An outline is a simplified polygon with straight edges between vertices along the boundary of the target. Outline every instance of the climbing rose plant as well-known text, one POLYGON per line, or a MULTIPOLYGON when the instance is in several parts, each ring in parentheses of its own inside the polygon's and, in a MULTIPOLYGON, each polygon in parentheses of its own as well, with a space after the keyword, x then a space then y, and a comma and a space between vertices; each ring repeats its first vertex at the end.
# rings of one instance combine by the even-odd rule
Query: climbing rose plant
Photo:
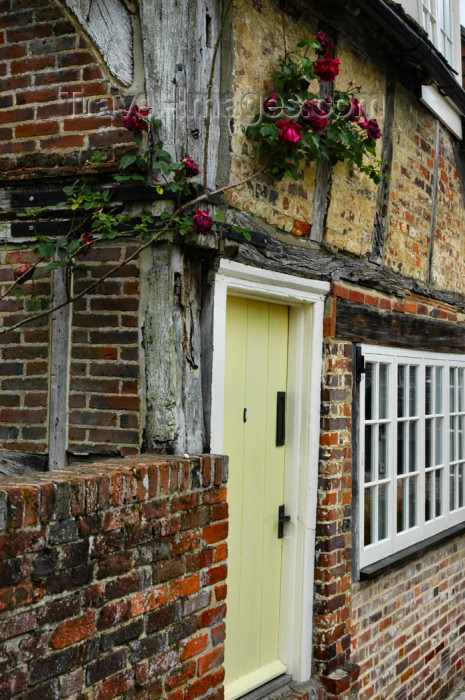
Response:
MULTIPOLYGON (((32 249, 38 260, 13 269, 14 283, 7 289, 4 296, 12 292, 17 298, 24 294, 23 284, 32 279, 31 301, 33 310, 38 311, 45 307, 47 302, 34 294, 34 279, 52 269, 66 267, 70 274, 74 271, 85 271, 93 268, 84 261, 95 242, 122 236, 140 239, 140 245, 131 259, 160 236, 171 231, 183 236, 219 233, 225 223, 224 216, 219 209, 212 213, 208 208, 194 208, 197 203, 208 199, 209 193, 203 191, 201 187, 192 183, 192 178, 199 176, 200 168, 192 156, 186 154, 180 162, 174 161, 156 135, 161 125, 161 121, 150 117, 151 108, 133 105, 122 113, 123 124, 133 134, 133 138, 138 147, 137 152, 125 154, 118 163, 118 171, 114 178, 117 183, 136 183, 154 189, 158 198, 165 201, 166 209, 155 215, 151 210, 143 209, 135 219, 129 215, 121 213, 120 208, 112 205, 113 188, 96 186, 89 183, 86 175, 62 189, 66 198, 56 205, 21 212, 17 215, 34 219, 50 209, 70 210, 72 215, 68 235, 58 237, 36 236, 32 249)), ((85 165, 90 172, 107 158, 99 151, 95 151, 85 165)), ((230 224, 229 227, 250 239, 249 229, 230 224)), ((69 284, 69 302, 75 301, 69 284)), ((97 284, 92 282, 88 290, 97 284)))
POLYGON ((369 119, 355 94, 361 89, 349 84, 347 91, 335 89, 333 83, 340 70, 340 60, 332 57, 334 42, 326 33, 318 32, 316 40, 301 40, 298 44, 299 48, 305 49, 304 53, 291 52, 279 61, 279 69, 272 77, 277 90, 264 99, 260 113, 246 131, 248 137, 259 144, 259 154, 271 175, 278 179, 286 175, 298 180, 300 171, 305 162, 326 161, 333 165, 339 162, 345 162, 365 173, 376 183, 380 181, 382 164, 376 157, 376 142, 382 135, 377 120, 369 119), (318 55, 315 60, 306 55, 311 48, 318 55))

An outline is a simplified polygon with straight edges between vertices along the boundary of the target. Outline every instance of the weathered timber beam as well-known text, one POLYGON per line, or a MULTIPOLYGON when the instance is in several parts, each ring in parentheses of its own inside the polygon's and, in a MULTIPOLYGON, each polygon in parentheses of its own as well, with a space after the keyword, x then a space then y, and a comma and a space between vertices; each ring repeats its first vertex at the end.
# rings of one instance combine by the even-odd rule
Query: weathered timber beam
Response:
POLYGON ((408 291, 455 306, 459 311, 465 311, 465 298, 460 295, 429 287, 416 280, 404 277, 365 258, 361 259, 315 247, 306 247, 298 245, 292 245, 270 237, 266 247, 262 248, 255 247, 246 242, 239 244, 234 259, 240 262, 282 272, 295 274, 304 277, 334 281, 341 279, 354 284, 373 289, 391 295, 402 297, 408 291))
POLYGON ((13 476, 38 471, 45 471, 48 463, 48 455, 44 455, 28 453, 23 453, 11 451, 0 451, 0 473, 8 476, 9 475, 13 476))
POLYGON ((62 0, 66 6, 73 14, 90 38, 94 42, 111 74, 115 77, 125 86, 129 86, 133 81, 133 32, 131 15, 123 0, 99 0, 95 3, 90 0, 62 0))
POLYGON ((420 348, 426 351, 453 352, 465 352, 465 327, 437 320, 402 313, 392 312, 381 313, 376 309, 360 304, 338 299, 337 305, 336 328, 336 337, 345 340, 403 347, 408 348, 420 348))

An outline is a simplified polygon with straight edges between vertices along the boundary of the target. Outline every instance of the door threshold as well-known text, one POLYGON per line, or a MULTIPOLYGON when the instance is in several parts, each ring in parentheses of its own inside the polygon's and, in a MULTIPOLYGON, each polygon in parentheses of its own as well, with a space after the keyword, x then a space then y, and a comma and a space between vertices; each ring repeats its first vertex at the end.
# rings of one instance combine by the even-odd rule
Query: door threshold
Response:
POLYGON ((279 690, 292 681, 290 674, 284 674, 272 680, 242 696, 241 696, 240 700, 259 700, 269 697, 271 693, 279 690))

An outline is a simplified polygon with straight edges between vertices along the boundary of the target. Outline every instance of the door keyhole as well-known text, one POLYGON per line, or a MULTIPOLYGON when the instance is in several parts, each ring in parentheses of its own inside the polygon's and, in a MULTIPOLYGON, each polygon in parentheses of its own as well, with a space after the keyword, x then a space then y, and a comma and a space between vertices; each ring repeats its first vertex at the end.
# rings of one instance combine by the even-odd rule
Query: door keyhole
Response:
POLYGON ((243 411, 243 421, 244 423, 247 422, 248 417, 248 413, 247 408, 244 408, 243 411))

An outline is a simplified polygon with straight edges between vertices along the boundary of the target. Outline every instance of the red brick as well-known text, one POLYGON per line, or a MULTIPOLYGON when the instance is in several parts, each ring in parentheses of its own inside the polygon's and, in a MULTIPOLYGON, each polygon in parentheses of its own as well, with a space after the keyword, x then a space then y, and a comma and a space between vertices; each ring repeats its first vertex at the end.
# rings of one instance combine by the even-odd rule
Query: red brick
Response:
POLYGON ((84 136, 76 134, 77 135, 73 135, 59 136, 48 139, 41 141, 41 149, 56 149, 77 148, 82 147, 84 136))
POLYGON ((228 532, 228 522, 224 521, 213 524, 202 529, 202 536, 206 543, 210 544, 226 539, 228 532))
POLYGON ((169 599, 172 600, 198 592, 200 588, 200 573, 196 573, 191 575, 170 583, 169 599))
POLYGON ((182 660, 189 658, 196 655, 200 653, 206 649, 208 645, 208 635, 209 634, 205 633, 185 642, 182 648, 181 657, 182 660))
POLYGON ((68 646, 84 639, 92 635, 95 630, 94 613, 92 612, 80 617, 72 620, 68 620, 56 628, 52 635, 50 644, 53 648, 58 649, 68 646))
POLYGON ((50 122, 34 121, 24 124, 18 125, 15 129, 15 134, 16 138, 23 138, 55 134, 58 132, 58 122, 50 122))
POLYGON ((225 579, 227 574, 227 564, 222 564, 218 566, 211 568, 205 572, 204 577, 204 585, 211 585, 225 579))
POLYGON ((201 678, 204 674, 222 665, 224 658, 224 652, 223 648, 218 648, 199 658, 198 663, 198 674, 201 678))
POLYGON ((155 609, 166 603, 168 599, 168 588, 167 585, 156 588, 152 588, 135 594, 131 600, 131 614, 133 617, 155 609))
POLYGON ((113 698, 118 697, 127 691, 131 690, 134 686, 134 669, 128 669, 116 675, 114 675, 94 687, 94 691, 93 700, 110 700, 113 698))

